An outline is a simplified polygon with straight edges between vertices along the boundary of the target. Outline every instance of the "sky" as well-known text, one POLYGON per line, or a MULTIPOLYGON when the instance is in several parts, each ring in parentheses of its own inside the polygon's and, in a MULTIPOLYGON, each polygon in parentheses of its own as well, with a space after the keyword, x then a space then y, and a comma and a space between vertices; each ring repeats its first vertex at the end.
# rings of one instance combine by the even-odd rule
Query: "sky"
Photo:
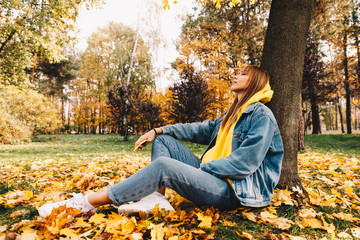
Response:
MULTIPOLYGON (((88 10, 84 8, 80 11, 78 20, 77 21, 77 26, 79 29, 79 43, 77 44, 77 48, 82 51, 86 49, 86 39, 100 27, 105 26, 109 21, 119 22, 132 27, 136 30, 138 19, 146 14, 145 0, 105 0, 105 5, 99 8, 95 8, 88 10)), ((178 55, 175 46, 174 42, 178 37, 181 31, 182 20, 181 19, 181 15, 191 11, 194 5, 193 0, 182 0, 176 5, 172 4, 169 10, 162 10, 155 16, 159 16, 160 28, 166 47, 157 50, 155 64, 163 72, 160 77, 157 77, 156 82, 158 89, 164 89, 170 85, 176 76, 170 69, 170 63, 175 60, 178 55)), ((160 4, 161 4, 161 0, 153 0, 160 4)))

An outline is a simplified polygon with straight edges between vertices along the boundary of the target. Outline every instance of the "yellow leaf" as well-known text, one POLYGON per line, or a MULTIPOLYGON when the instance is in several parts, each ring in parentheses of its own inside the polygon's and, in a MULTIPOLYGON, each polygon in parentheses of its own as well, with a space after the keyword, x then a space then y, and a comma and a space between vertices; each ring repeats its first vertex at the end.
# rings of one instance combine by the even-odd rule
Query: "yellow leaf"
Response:
POLYGON ((133 233, 129 236, 130 240, 142 240, 143 238, 143 234, 138 232, 134 233, 133 233))
POLYGON ((353 221, 359 221, 360 219, 355 217, 351 214, 346 214, 343 212, 339 212, 341 213, 334 213, 331 215, 337 218, 342 220, 353 221))
POLYGON ((93 215, 89 220, 90 223, 100 224, 107 221, 108 220, 104 218, 105 216, 104 214, 100 213, 99 214, 97 213, 93 215))
POLYGON ((301 228, 309 227, 316 228, 322 228, 322 223, 319 219, 313 218, 304 218, 301 220, 303 221, 298 224, 301 228))
POLYGON ((130 218, 132 219, 127 219, 127 221, 122 224, 122 232, 123 234, 127 234, 133 231, 136 225, 136 221, 134 217, 130 218))
POLYGON ((358 227, 356 228, 351 228, 351 232, 354 237, 356 238, 360 238, 360 228, 358 227))
POLYGON ((67 228, 62 229, 60 231, 60 235, 64 235, 71 238, 72 239, 78 239, 78 237, 75 231, 71 229, 67 228))
POLYGON ((314 209, 310 208, 311 209, 307 208, 305 209, 300 210, 298 213, 297 213, 299 217, 303 218, 307 218, 309 217, 313 218, 317 216, 317 214, 314 209))
POLYGON ((4 226, 0 226, 0 233, 5 232, 7 230, 8 226, 9 225, 2 225, 4 226))
POLYGON ((252 239, 253 239, 252 235, 248 233, 244 232, 241 234, 240 233, 236 231, 237 235, 238 235, 242 238, 246 238, 251 240, 252 239))
POLYGON ((276 207, 272 206, 270 206, 266 208, 269 213, 273 214, 277 214, 277 210, 276 207))
POLYGON ((78 218, 76 222, 73 224, 78 227, 83 227, 83 228, 87 227, 91 227, 91 224, 88 223, 84 221, 82 217, 80 218, 78 218))
POLYGON ((230 221, 225 220, 222 222, 224 226, 230 226, 233 227, 238 225, 230 221))
POLYGON ((297 236, 288 235, 289 239, 292 240, 306 240, 306 238, 297 236))
POLYGON ((208 216, 204 216, 200 213, 197 213, 198 220, 202 221, 201 222, 198 226, 201 228, 211 228, 212 224, 212 217, 208 216))
POLYGON ((157 225, 155 224, 150 224, 149 229, 151 229, 151 240, 163 240, 164 238, 164 229, 163 227, 164 223, 162 223, 157 225))
POLYGON ((23 240, 35 240, 37 239, 37 235, 36 232, 32 231, 31 232, 27 231, 25 232, 23 232, 20 236, 20 238, 17 237, 16 239, 23 240))
POLYGON ((290 205, 294 205, 296 204, 295 200, 292 199, 291 194, 294 193, 286 189, 275 189, 274 194, 272 200, 272 201, 274 204, 274 206, 280 206, 281 204, 290 205))
POLYGON ((251 212, 247 212, 243 213, 243 216, 249 220, 255 222, 257 222, 257 217, 258 217, 255 213, 251 212))
POLYGON ((33 198, 33 191, 27 191, 25 192, 25 196, 28 200, 29 199, 33 198))
POLYGON ((277 216, 269 213, 270 212, 265 211, 263 212, 261 212, 260 215, 261 221, 265 222, 266 223, 272 224, 273 226, 282 230, 288 230, 294 223, 294 222, 288 219, 280 217, 277 216))
POLYGON ((26 209, 21 209, 23 210, 18 210, 14 212, 10 215, 11 218, 15 218, 21 216, 23 216, 29 213, 30 211, 26 209))

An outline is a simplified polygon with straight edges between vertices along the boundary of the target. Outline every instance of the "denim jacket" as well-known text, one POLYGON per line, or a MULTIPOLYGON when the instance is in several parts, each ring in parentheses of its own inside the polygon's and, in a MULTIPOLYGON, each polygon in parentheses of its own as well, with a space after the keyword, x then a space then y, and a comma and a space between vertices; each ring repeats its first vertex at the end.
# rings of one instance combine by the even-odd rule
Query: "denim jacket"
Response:
MULTIPOLYGON (((283 154, 283 145, 279 129, 275 118, 270 109, 260 102, 256 102, 248 106, 236 123, 233 134, 232 145, 232 152, 229 156, 200 164, 200 169, 220 178, 230 178, 232 183, 233 188, 242 205, 252 207, 262 207, 270 204, 274 189, 279 181, 281 170, 283 154)), ((222 117, 212 121, 208 120, 203 122, 169 125, 162 128, 164 133, 172 136, 177 139, 208 145, 207 151, 214 146, 218 132, 220 128, 222 117)))

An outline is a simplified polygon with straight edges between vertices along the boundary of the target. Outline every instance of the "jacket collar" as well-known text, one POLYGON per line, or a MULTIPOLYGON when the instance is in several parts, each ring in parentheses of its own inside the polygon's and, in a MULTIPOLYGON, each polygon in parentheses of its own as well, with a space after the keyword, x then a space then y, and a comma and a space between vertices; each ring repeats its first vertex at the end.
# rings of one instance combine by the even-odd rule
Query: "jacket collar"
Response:
POLYGON ((253 112, 258 105, 260 104, 260 102, 256 102, 251 104, 244 110, 246 111, 242 112, 247 114, 253 112))

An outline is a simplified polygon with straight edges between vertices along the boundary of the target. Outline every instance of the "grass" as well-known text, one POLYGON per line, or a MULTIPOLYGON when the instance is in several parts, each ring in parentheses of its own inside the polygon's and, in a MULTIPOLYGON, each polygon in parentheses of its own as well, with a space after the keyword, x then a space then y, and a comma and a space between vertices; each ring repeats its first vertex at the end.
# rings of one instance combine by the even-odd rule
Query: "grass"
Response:
MULTIPOLYGON (((0 145, 0 161, 15 161, 20 160, 39 161, 51 158, 54 159, 64 159, 73 160, 99 158, 113 158, 121 156, 131 155, 136 157, 143 156, 149 156, 151 152, 151 142, 147 147, 141 151, 133 152, 134 144, 139 136, 136 135, 130 136, 128 141, 124 141, 123 136, 113 135, 87 135, 40 135, 35 137, 30 144, 8 145, 0 145)), ((189 149, 199 156, 205 151, 206 146, 184 142, 181 142, 189 149)))
POLYGON ((305 141, 306 149, 313 150, 322 153, 338 153, 348 155, 353 155, 360 156, 360 134, 345 135, 337 134, 328 135, 324 134, 319 135, 305 135, 305 141))
MULTIPOLYGON (((70 162, 82 160, 101 159, 109 159, 129 156, 130 155, 135 157, 150 156, 151 150, 151 143, 142 151, 133 152, 134 143, 140 136, 130 136, 128 141, 124 141, 123 137, 116 135, 41 135, 34 138, 31 143, 14 145, 0 145, 0 161, 16 163, 18 161, 44 161, 48 159, 62 159, 70 162)), ((305 135, 306 149, 307 150, 323 153, 331 153, 360 156, 360 134, 353 135, 305 135)), ((258 224, 245 219, 240 213, 234 213, 227 216, 226 220, 232 221, 236 223, 237 227, 230 227, 219 224, 215 234, 215 239, 240 239, 239 234, 246 232, 251 234, 258 239, 268 239, 264 232, 279 234, 282 232, 270 225, 258 224)), ((12 224, 18 222, 22 219, 30 219, 37 215, 36 209, 29 206, 21 206, 11 209, 0 206, 0 226, 6 224, 12 224), (14 211, 25 208, 30 211, 24 216, 13 219, 9 217, 14 211)), ((325 231, 308 228, 302 229, 295 225, 291 229, 287 231, 288 234, 297 235, 315 236, 319 239, 328 235, 325 231)), ((295 221, 297 217, 296 212, 300 209, 292 206, 282 206, 278 208, 278 215, 289 219, 295 221)), ((22 182, 18 182, 14 185, 7 183, 0 183, 0 196, 15 189, 27 188, 28 182, 24 179, 22 182)), ((205 151, 206 147, 202 145, 182 142, 186 147, 199 156, 205 151)), ((325 217, 327 221, 331 222, 339 229, 345 230, 350 227, 350 223, 346 221, 342 221, 325 217)), ((322 207, 319 210, 328 214, 340 211, 338 208, 322 207)), ((354 192, 360 192, 360 188, 354 187, 354 192)), ((343 171, 340 168, 334 171, 343 171)), ((32 189, 35 194, 37 189, 32 189)))

